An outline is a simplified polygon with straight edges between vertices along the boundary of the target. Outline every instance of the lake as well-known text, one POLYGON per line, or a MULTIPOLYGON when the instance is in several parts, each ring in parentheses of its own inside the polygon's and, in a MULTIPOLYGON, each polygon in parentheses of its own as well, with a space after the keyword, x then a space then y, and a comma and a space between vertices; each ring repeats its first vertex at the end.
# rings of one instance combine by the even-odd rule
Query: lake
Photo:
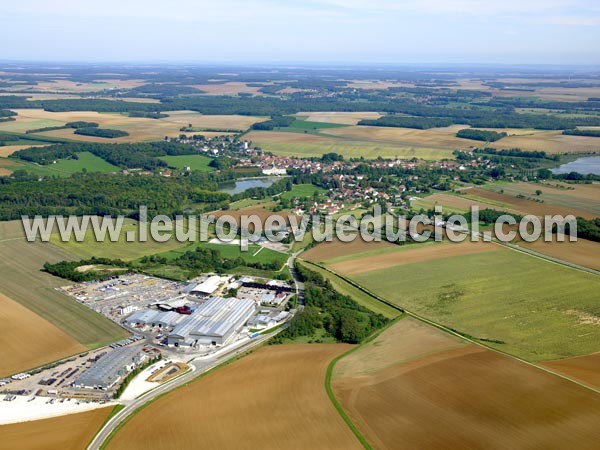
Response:
POLYGON ((235 182, 220 184, 219 191, 227 193, 231 195, 237 194, 242 192, 248 189, 257 187, 264 188, 268 188, 276 182, 282 179, 280 177, 262 177, 258 178, 251 178, 247 179, 239 180, 235 182))
POLYGON ((575 160, 566 164, 561 164, 558 168, 550 169, 552 173, 561 174, 573 172, 577 172, 581 174, 593 174, 600 175, 600 156, 592 156, 590 157, 582 157, 575 160))

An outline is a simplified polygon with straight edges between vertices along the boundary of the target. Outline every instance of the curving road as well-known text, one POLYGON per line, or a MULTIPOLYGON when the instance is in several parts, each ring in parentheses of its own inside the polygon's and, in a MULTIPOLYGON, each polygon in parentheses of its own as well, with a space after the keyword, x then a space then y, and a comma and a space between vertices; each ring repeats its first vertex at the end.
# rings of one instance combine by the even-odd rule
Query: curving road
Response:
POLYGON ((143 394, 134 400, 121 403, 126 406, 108 420, 91 442, 87 448, 89 450, 99 450, 103 444, 109 437, 116 428, 139 408, 155 399, 161 395, 185 384, 204 373, 214 368, 239 354, 247 351, 262 344, 267 340, 280 332, 282 327, 270 333, 267 333, 249 341, 243 345, 212 357, 204 358, 197 358, 191 361, 192 370, 181 376, 167 382, 154 389, 143 394))

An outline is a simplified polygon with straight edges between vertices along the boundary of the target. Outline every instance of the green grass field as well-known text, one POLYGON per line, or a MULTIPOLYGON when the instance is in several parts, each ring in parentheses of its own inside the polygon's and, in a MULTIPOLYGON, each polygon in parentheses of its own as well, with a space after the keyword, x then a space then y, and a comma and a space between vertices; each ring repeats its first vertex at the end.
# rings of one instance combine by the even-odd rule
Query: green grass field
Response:
POLYGON ((51 243, 68 251, 73 255, 83 259, 87 259, 93 256, 120 259, 128 261, 134 260, 143 256, 164 252, 183 247, 188 243, 181 243, 174 239, 161 243, 153 241, 148 234, 147 242, 126 242, 126 232, 133 231, 137 237, 137 222, 126 218, 118 241, 114 242, 109 241, 108 233, 104 242, 97 242, 94 238, 94 234, 90 227, 87 232, 83 242, 77 242, 74 240, 67 242, 62 242, 58 233, 53 233, 51 237, 51 243))
POLYGON ((208 165, 212 159, 208 157, 201 155, 177 155, 175 156, 163 156, 158 158, 165 161, 170 166, 180 169, 182 169, 188 165, 192 171, 210 171, 215 169, 208 165))
POLYGON ((10 222, 0 222, 0 254, 5 256, 0 262, 0 292, 38 314, 66 332, 83 345, 93 348, 121 339, 126 336, 127 332, 108 319, 69 297, 56 291, 55 288, 69 284, 67 280, 59 279, 41 271, 44 262, 54 262, 77 259, 74 255, 50 243, 35 242, 31 243, 24 241, 20 220, 10 222))
POLYGON ((375 293, 409 310, 463 333, 479 338, 500 341, 505 343, 486 343, 500 350, 534 361, 564 358, 597 352, 600 347, 600 306, 598 299, 600 280, 598 276, 577 271, 509 250, 503 250, 473 255, 461 256, 403 265, 354 275, 353 279, 375 293))
POLYGON ((267 263, 276 262, 282 265, 287 261, 289 255, 253 244, 249 244, 248 251, 242 251, 239 245, 229 244, 199 243, 199 244, 194 243, 177 249, 171 250, 160 255, 169 258, 174 258, 188 251, 194 250, 199 245, 205 248, 216 250, 220 253, 223 258, 232 259, 239 257, 243 258, 246 262, 254 262, 267 263))
POLYGON ((311 197, 311 199, 316 191, 320 195, 326 193, 327 191, 320 187, 316 186, 312 184, 299 184, 297 185, 293 185, 292 190, 283 193, 282 197, 286 199, 298 198, 311 197))
MULTIPOLYGON (((55 164, 41 165, 15 159, 8 159, 6 162, 12 165, 6 167, 13 171, 20 170, 25 170, 30 173, 41 176, 52 176, 67 177, 75 173, 82 172, 83 169, 90 173, 95 172, 107 173, 112 172, 120 172, 119 168, 88 152, 78 153, 78 159, 58 160, 55 164)), ((2 161, 6 158, 0 158, 0 167, 3 166, 2 161)))

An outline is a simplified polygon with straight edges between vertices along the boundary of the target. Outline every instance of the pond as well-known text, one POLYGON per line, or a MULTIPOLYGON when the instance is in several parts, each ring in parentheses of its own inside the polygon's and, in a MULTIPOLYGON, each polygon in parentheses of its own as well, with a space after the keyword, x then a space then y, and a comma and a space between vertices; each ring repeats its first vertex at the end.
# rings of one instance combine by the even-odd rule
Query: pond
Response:
POLYGON ((231 195, 237 194, 242 192, 248 189, 257 187, 264 188, 268 188, 276 182, 282 179, 279 177, 261 177, 259 178, 251 178, 238 180, 234 182, 226 183, 222 183, 219 187, 219 191, 227 193, 231 195))
POLYGON ((592 156, 588 157, 583 157, 579 158, 574 161, 561 165, 557 168, 551 169, 552 173, 561 174, 573 172, 577 172, 585 175, 589 174, 593 174, 600 175, 600 156, 592 156))

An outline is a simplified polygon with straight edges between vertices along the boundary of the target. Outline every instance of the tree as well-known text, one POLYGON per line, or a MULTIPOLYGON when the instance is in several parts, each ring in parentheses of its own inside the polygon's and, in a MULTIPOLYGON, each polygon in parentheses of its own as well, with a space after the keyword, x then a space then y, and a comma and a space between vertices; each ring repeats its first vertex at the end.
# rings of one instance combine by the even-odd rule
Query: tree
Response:
POLYGON ((542 194, 542 191, 538 189, 538 190, 535 191, 536 195, 539 196, 542 194))

